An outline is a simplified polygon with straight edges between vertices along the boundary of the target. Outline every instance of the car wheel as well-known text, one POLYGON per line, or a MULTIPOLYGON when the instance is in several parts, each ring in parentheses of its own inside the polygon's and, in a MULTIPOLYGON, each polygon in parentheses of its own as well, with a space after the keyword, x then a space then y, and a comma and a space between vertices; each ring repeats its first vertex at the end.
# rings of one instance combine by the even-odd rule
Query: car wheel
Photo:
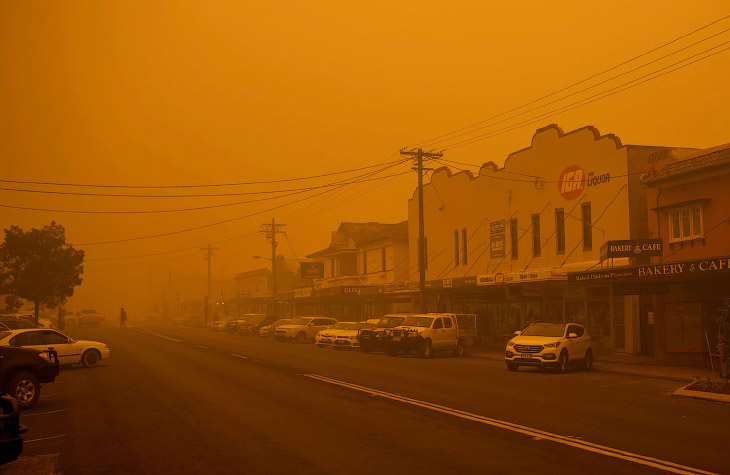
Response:
POLYGON ((456 348, 454 350, 454 356, 459 357, 463 357, 465 353, 465 346, 463 342, 464 341, 458 341, 457 344, 456 348))
POLYGON ((590 371, 592 367, 593 363, 593 357, 592 350, 589 348, 586 352, 585 357, 583 363, 583 369, 586 371, 590 371))
POLYGON ((299 332, 296 337, 296 342, 302 344, 300 343, 305 343, 306 339, 306 333, 304 332, 299 332))
POLYGON ((510 362, 506 362, 507 369, 510 371, 518 371, 519 365, 515 363, 510 362))
POLYGON ((98 351, 92 350, 87 350, 82 356, 81 361, 82 365, 86 367, 91 367, 96 365, 100 359, 98 351))
POLYGON ((556 367, 556 371, 562 373, 566 372, 567 371, 568 365, 568 355, 566 351, 564 351, 560 354, 556 367))
POLYGON ((431 340, 427 339, 421 344, 420 351, 420 356, 424 358, 431 358, 433 355, 433 350, 431 340))
POLYGON ((14 376, 11 381, 8 388, 10 394, 18 400, 19 406, 22 409, 28 409, 34 407, 40 396, 40 382, 35 374, 25 371, 21 371, 14 376))

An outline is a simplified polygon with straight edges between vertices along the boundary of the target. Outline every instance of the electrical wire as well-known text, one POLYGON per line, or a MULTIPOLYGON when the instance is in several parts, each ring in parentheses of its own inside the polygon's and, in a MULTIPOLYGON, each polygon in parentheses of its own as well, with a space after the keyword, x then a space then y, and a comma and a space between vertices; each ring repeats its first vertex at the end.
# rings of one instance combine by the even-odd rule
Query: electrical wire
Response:
POLYGON ((675 38, 652 49, 631 58, 616 65, 557 90, 538 98, 483 120, 438 136, 415 144, 414 147, 420 145, 430 143, 434 141, 477 126, 489 121, 536 103, 584 83, 609 72, 617 69, 638 59, 646 56, 690 36, 708 28, 715 24, 728 19, 730 15, 726 15, 690 32, 675 38))

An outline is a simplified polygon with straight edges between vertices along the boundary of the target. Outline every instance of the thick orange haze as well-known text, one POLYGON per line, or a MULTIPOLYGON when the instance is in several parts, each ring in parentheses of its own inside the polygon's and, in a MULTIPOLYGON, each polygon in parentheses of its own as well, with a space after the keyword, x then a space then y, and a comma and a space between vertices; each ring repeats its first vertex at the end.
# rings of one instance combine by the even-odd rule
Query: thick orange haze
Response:
MULTIPOLYGON (((505 2, 403 1, 226 2, 222 1, 40 1, 8 0, 0 3, 0 179, 142 185, 219 183, 288 178, 366 166, 384 161, 401 148, 486 118, 605 69, 730 13, 728 1, 505 2)), ((197 247, 220 241, 213 263, 214 275, 229 295, 232 274, 269 264, 251 257, 270 254, 264 236, 251 234, 272 217, 287 224, 288 239, 279 246, 281 254, 301 257, 328 245, 330 233, 342 220, 395 222, 406 219, 406 204, 415 187, 414 173, 384 182, 369 182, 246 219, 167 237, 87 247, 85 280, 68 307, 95 307, 114 317, 120 306, 128 307, 132 317, 145 314, 171 282, 185 288, 181 299, 204 296, 206 263, 197 247), (97 260, 189 249, 178 253, 110 261, 97 260)), ((620 137, 624 143, 702 147, 728 142, 730 51, 609 98, 446 154, 449 159, 471 163, 502 162, 509 152, 528 146, 534 129, 556 121, 567 131, 590 124, 620 137)), ((163 233, 250 214, 309 194, 208 210, 146 215, 70 214, 0 208, 0 226, 38 227, 54 219, 66 227, 68 240, 77 244, 163 233)), ((0 204, 41 208, 88 210, 142 210, 194 207, 247 200, 253 196, 181 198, 124 198, 67 196, 0 191, 0 204)), ((223 192, 291 188, 346 178, 338 175, 327 179, 249 187, 135 191, 147 193, 223 192)), ((3 183, 1 187, 128 193, 133 190, 60 188, 3 183)), ((730 27, 730 20, 713 26, 713 33, 730 27)), ((408 170, 404 164, 382 174, 408 170)))

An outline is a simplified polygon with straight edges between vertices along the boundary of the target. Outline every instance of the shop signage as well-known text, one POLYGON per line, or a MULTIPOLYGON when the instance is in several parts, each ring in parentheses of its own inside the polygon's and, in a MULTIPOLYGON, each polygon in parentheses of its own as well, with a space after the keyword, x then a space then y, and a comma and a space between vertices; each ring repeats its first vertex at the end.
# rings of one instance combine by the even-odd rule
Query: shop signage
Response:
POLYGON ((494 259, 497 258, 505 258, 505 220, 490 222, 490 258, 494 259))
POLYGON ((479 275, 476 277, 477 281, 476 282, 477 286, 480 286, 494 284, 494 275, 492 274, 489 274, 485 275, 479 275))
POLYGON ((620 296, 627 295, 639 295, 662 294, 668 293, 668 287, 666 284, 646 282, 640 283, 616 284, 613 287, 614 295, 620 296))
POLYGON ((499 272, 494 275, 495 284, 499 285, 503 285, 505 282, 505 276, 503 273, 499 272))
POLYGON ((597 174, 592 171, 586 175, 585 171, 578 165, 572 165, 565 168, 559 177, 558 182, 558 189, 561 196, 566 200, 573 200, 580 196, 586 187, 596 186, 610 181, 610 173, 597 174))
POLYGON ((359 295, 360 293, 360 288, 356 287, 342 287, 342 293, 348 295, 346 294, 353 295, 359 295))
POLYGON ((581 282, 593 282, 639 278, 643 279, 676 276, 702 275, 726 272, 730 272, 730 256, 717 258, 677 262, 661 264, 603 270, 587 272, 568 273, 568 281, 572 283, 581 282))
POLYGON ((663 239, 658 238, 652 239, 616 240, 608 241, 602 245, 600 253, 601 261, 611 258, 647 256, 662 256, 663 252, 663 239))
POLYGON ((302 278, 315 278, 320 279, 324 277, 324 262, 300 262, 300 273, 302 278))
POLYGON ((311 297, 312 293, 312 288, 296 288, 298 289, 294 289, 294 297, 297 298, 311 297))

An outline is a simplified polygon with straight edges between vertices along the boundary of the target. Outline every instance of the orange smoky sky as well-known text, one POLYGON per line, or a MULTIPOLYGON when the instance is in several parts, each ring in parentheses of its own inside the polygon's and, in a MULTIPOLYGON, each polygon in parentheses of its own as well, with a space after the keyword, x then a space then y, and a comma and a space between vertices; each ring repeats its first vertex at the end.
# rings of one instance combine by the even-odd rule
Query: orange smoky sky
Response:
MULTIPOLYGON (((222 1, 43 1, 5 0, 0 5, 0 179, 101 184, 163 185, 221 183, 283 179, 368 166, 397 159, 399 149, 490 117, 608 68, 729 14, 728 1, 501 2, 415 1, 302 1, 280 2, 222 1)), ((212 270, 217 283, 230 282, 235 273, 269 265, 252 257, 270 252, 258 225, 273 218, 287 225, 288 238, 278 247, 281 254, 300 257, 329 245, 330 232, 342 221, 398 222, 407 218, 407 201, 416 186, 414 173, 342 188, 245 219, 164 237, 83 247, 88 254, 84 281, 69 306, 96 307, 108 313, 127 305, 133 315, 145 314, 171 281, 191 283, 181 299, 205 296, 206 265, 199 247, 218 242, 212 270), (154 256, 99 260, 150 254, 154 256)), ((590 124, 631 144, 706 147, 728 142, 730 55, 729 51, 612 96, 471 145, 447 151, 445 158, 470 163, 503 162, 509 152, 528 146, 535 129, 554 122, 567 131, 590 124)), ((0 208, 0 224, 30 228, 55 220, 66 227, 69 242, 80 244, 165 233, 244 216, 309 196, 312 192, 272 200, 185 212, 138 214, 75 214, 0 208)), ((131 198, 40 194, 0 190, 0 204, 48 209, 128 211, 199 207, 261 198, 265 195, 161 198, 131 198)), ((122 193, 206 193, 211 189, 84 189, 2 183, 3 188, 122 193)), ((217 192, 261 191, 323 184, 368 172, 364 171, 307 181, 212 189, 217 192)), ((683 53, 684 57, 729 40, 727 19, 703 31, 718 37, 683 53)), ((382 172, 380 176, 409 170, 404 163, 382 172)), ((700 37, 676 43, 676 50, 700 37)))

